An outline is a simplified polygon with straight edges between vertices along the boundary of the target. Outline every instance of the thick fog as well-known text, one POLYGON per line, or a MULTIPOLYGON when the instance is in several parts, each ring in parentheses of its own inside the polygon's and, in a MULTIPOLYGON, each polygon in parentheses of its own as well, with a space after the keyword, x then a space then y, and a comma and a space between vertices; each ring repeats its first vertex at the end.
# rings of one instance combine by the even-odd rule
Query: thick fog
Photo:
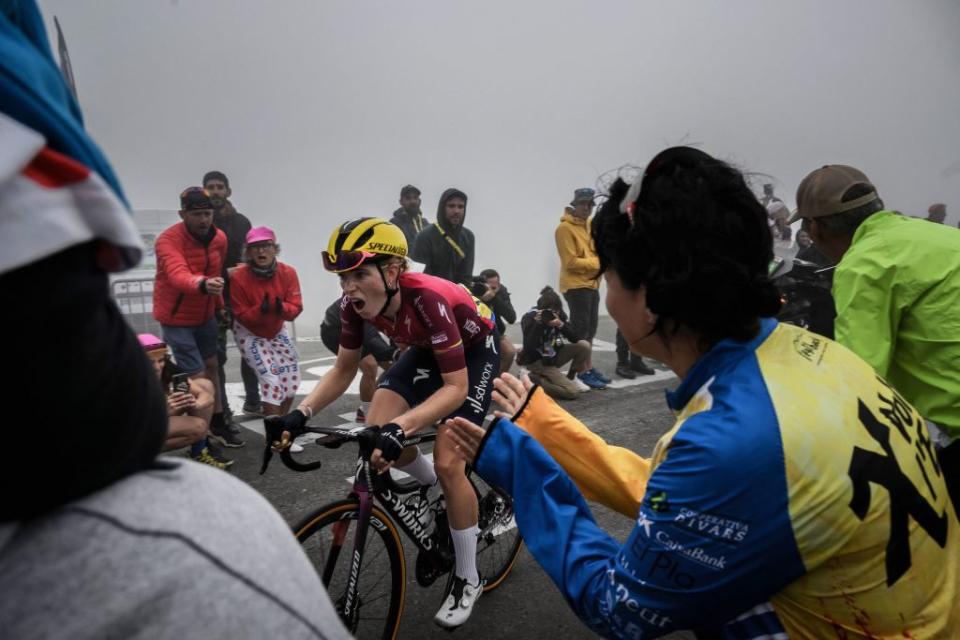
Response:
POLYGON ((797 182, 809 171, 825 163, 849 163, 867 172, 889 207, 920 216, 933 201, 948 203, 948 224, 956 226, 960 208, 960 2, 871 0, 624 2, 564 1, 400 2, 185 0, 42 0, 47 19, 58 16, 66 36, 88 129, 108 154, 135 209, 177 209, 179 192, 213 168, 230 177, 235 206, 255 224, 276 228, 286 261, 298 268, 306 299, 299 334, 315 334, 325 306, 338 294, 337 279, 321 271, 320 253, 334 224, 354 217, 392 214, 402 185, 411 183, 422 189, 424 214, 435 220, 437 197, 446 187, 457 186, 469 195, 466 224, 477 236, 476 268, 497 267, 519 310, 531 305, 543 284, 556 285, 558 266, 552 233, 575 187, 594 185, 600 174, 624 164, 644 164, 660 147, 691 142, 752 172, 773 175, 778 195, 792 205, 797 182))

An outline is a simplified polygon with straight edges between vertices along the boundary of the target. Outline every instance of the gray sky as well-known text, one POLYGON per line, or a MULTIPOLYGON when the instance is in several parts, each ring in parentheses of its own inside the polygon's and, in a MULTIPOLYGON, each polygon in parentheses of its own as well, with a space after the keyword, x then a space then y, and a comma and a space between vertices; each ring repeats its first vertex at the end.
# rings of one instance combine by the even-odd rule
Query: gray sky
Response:
POLYGON ((413 183, 423 190, 424 211, 433 221, 440 191, 456 185, 469 195, 466 225, 477 234, 477 268, 497 267, 520 309, 530 307, 544 283, 556 286, 557 262, 552 233, 574 188, 594 184, 599 174, 624 164, 642 164, 664 146, 692 142, 748 171, 775 175, 778 194, 792 204, 795 187, 807 172, 825 163, 850 163, 870 175, 888 206, 918 216, 935 200, 948 203, 948 223, 960 220, 960 4, 953 0, 746 0, 683 2, 626 1, 396 2, 205 0, 40 0, 47 19, 57 14, 66 34, 88 128, 109 155, 134 208, 177 208, 179 191, 215 167, 230 176, 236 207, 254 222, 276 228, 286 261, 298 268, 306 297, 300 334, 315 334, 325 306, 338 294, 336 279, 322 272, 319 255, 334 225, 349 218, 392 213, 402 184, 413 183))

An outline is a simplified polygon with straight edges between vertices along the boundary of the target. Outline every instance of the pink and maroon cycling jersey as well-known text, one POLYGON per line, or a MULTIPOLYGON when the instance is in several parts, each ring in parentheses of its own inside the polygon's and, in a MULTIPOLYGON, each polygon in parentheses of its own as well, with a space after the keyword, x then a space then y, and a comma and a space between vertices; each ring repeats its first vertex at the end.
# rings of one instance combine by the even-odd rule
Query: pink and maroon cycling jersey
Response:
MULTIPOLYGON (((399 280, 401 307, 394 322, 380 315, 370 322, 400 345, 408 345, 431 349, 443 374, 465 368, 464 349, 485 339, 495 327, 490 311, 483 303, 479 304, 464 287, 434 276, 409 272, 401 274, 399 280)), ((349 349, 360 349, 363 339, 363 320, 345 295, 341 302, 341 320, 342 326, 340 345, 349 349)))

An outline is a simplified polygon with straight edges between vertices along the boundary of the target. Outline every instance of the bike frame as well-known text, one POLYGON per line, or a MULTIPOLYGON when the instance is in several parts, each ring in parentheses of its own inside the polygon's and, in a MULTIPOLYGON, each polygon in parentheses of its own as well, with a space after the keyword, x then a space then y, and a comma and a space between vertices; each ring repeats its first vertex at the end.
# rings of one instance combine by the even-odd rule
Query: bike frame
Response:
MULTIPOLYGON (((347 592, 342 614, 345 620, 351 620, 357 603, 357 591, 365 544, 367 537, 375 498, 393 521, 422 552, 433 555, 438 562, 444 562, 439 548, 434 545, 434 540, 400 498, 419 489, 415 486, 405 489, 397 484, 387 473, 376 477, 371 475, 369 457, 372 452, 361 441, 356 474, 348 498, 358 501, 357 529, 355 533, 347 592)), ((329 573, 333 570, 347 534, 349 522, 341 521, 334 525, 334 544, 331 548, 325 571, 322 577, 324 585, 328 585, 332 577, 329 573)), ((435 433, 408 438, 408 447, 435 440, 435 433)))

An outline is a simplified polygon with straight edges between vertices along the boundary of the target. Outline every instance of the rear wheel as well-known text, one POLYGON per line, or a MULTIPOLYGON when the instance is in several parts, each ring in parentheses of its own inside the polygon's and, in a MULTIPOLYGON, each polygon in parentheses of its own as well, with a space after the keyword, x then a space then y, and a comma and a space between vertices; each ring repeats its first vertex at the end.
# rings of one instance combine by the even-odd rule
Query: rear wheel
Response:
POLYGON ((480 577, 485 581, 484 592, 491 591, 501 585, 512 569, 520 552, 522 540, 514 515, 512 498, 489 485, 473 471, 468 476, 476 490, 479 504, 478 521, 479 534, 477 546, 477 567, 480 577))
POLYGON ((385 640, 396 638, 404 602, 405 564, 400 538, 392 521, 378 507, 373 506, 365 543, 361 553, 360 570, 356 580, 357 587, 356 602, 352 615, 345 615, 344 610, 348 600, 352 559, 359 518, 359 504, 353 500, 343 500, 326 505, 304 519, 293 531, 310 560, 316 568, 327 591, 344 624, 357 639, 381 638, 385 640))

